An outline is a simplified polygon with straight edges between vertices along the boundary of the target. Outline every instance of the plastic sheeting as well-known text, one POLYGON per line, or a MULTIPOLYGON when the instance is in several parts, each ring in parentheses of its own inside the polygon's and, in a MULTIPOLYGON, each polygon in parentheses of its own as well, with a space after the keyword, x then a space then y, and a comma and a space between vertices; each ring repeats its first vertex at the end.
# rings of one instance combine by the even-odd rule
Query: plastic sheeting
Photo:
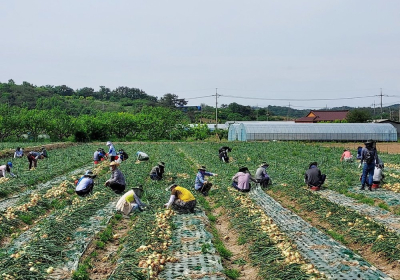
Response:
POLYGON ((253 123, 248 123, 234 124, 229 127, 228 138, 229 141, 245 141, 268 140, 323 141, 364 141, 369 139, 386 142, 397 141, 397 130, 393 125, 385 123, 306 123, 274 122, 266 122, 262 123, 257 122, 253 123))

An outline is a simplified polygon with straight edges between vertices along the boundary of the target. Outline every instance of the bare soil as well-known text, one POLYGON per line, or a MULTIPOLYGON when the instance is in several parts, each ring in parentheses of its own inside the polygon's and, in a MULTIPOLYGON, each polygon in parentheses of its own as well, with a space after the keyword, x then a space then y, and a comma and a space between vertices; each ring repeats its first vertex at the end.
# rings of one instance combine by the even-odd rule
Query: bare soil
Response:
POLYGON ((258 275, 258 271, 256 267, 251 266, 251 261, 249 256, 248 245, 239 245, 238 240, 239 234, 231 228, 228 215, 225 209, 221 207, 214 209, 212 214, 217 217, 216 221, 215 226, 222 241, 227 249, 232 252, 233 256, 229 261, 225 260, 223 266, 240 271, 240 275, 239 280, 257 280, 261 279, 258 275), (243 259, 247 262, 244 264, 234 264, 235 260, 243 259))
MULTIPOLYGON (((51 150, 69 147, 71 146, 78 145, 77 143, 69 142, 64 142, 60 143, 48 144, 40 146, 35 146, 27 147, 23 148, 24 153, 25 155, 31 151, 40 151, 41 147, 44 146, 48 151, 51 150)), ((15 149, 16 147, 12 148, 14 149, 1 150, 0 153, 0 158, 11 157, 15 156, 14 155, 15 149)))
POLYGON ((86 251, 81 258, 81 260, 85 260, 88 257, 92 257, 91 261, 92 269, 89 270, 89 279, 95 280, 106 279, 111 275, 117 265, 118 251, 120 244, 120 240, 124 238, 128 233, 130 229, 131 221, 127 219, 122 219, 118 224, 113 227, 113 234, 117 237, 106 243, 104 248, 102 249, 97 248, 96 243, 97 239, 94 239, 88 247, 86 251), (96 256, 92 255, 96 254, 96 256))
MULTIPOLYGON (((379 141, 376 145, 378 152, 392 154, 396 154, 400 153, 400 143, 394 142, 385 142, 379 143, 379 141)), ((350 150, 354 153, 354 151, 357 151, 358 146, 365 147, 364 143, 358 142, 351 142, 349 143, 335 143, 323 144, 323 146, 328 147, 341 147, 346 148, 350 150)))
MULTIPOLYGON (((371 246, 367 246, 355 243, 349 243, 352 241, 347 238, 348 244, 342 244, 347 247, 353 251, 359 254, 366 260, 373 265, 394 279, 400 279, 400 263, 396 262, 388 263, 379 253, 371 252, 371 246)), ((296 209, 296 213, 306 221, 315 227, 322 230, 331 228, 330 224, 326 222, 320 220, 318 216, 315 213, 303 210, 297 203, 280 192, 276 192, 268 191, 268 194, 280 203, 283 207, 290 209, 296 209)))

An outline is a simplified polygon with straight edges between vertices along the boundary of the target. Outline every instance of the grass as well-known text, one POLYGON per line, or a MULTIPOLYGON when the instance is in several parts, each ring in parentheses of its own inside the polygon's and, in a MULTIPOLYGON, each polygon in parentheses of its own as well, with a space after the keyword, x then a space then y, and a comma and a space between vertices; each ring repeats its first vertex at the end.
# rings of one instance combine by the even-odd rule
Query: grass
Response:
POLYGON ((238 279, 240 276, 240 272, 238 270, 234 269, 228 269, 224 271, 225 275, 231 279, 238 279))
POLYGON ((347 242, 344 237, 344 236, 340 234, 333 230, 327 230, 327 234, 328 234, 334 239, 343 244, 347 244, 347 242))
POLYGON ((390 211, 390 208, 386 203, 382 202, 378 204, 378 208, 379 207, 387 211, 390 211))

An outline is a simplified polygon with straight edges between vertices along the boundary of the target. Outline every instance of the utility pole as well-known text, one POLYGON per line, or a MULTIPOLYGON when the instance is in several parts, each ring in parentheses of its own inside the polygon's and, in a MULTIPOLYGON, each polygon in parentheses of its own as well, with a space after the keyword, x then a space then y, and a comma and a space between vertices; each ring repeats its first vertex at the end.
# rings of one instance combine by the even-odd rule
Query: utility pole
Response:
POLYGON ((289 121, 289 117, 290 105, 290 101, 289 104, 287 115, 287 121, 289 121))
POLYGON ((217 109, 218 101, 217 102, 218 98, 217 87, 216 90, 216 95, 215 93, 216 101, 215 111, 216 129, 219 127, 217 127, 218 123, 218 113, 217 109))
POLYGON ((382 103, 382 99, 383 95, 382 92, 382 88, 379 90, 381 90, 380 94, 381 102, 381 119, 383 119, 383 114, 382 103))

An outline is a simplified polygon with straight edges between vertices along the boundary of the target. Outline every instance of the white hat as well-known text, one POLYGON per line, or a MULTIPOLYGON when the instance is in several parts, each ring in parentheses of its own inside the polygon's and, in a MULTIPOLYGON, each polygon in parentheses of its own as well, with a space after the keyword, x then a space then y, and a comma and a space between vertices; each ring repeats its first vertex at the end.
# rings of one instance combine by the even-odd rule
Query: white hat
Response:
POLYGON ((172 188, 178 185, 176 184, 172 184, 164 190, 169 191, 171 191, 172 188))
POLYGON ((107 146, 111 145, 111 142, 109 141, 108 140, 106 144, 107 146))

